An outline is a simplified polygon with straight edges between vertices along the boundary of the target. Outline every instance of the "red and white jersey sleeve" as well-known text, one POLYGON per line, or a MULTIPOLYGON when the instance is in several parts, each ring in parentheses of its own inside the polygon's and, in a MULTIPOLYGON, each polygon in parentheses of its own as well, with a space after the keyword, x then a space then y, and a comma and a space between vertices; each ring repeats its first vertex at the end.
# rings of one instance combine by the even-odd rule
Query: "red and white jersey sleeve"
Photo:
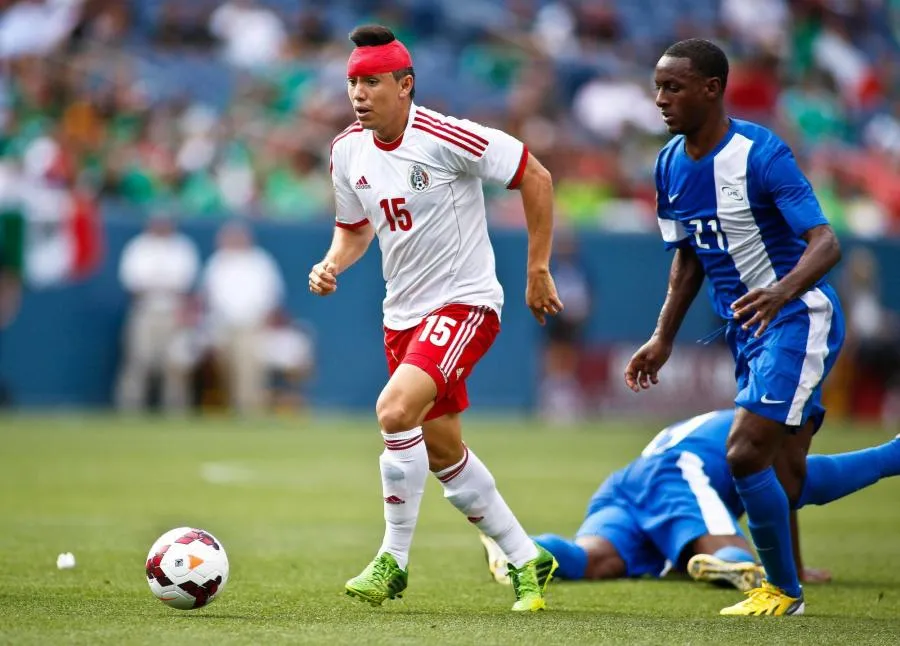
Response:
POLYGON ((442 148, 443 158, 449 168, 456 168, 462 173, 478 177, 486 182, 502 184, 511 189, 516 189, 521 181, 527 159, 527 149, 522 142, 502 131, 486 127, 471 121, 447 117, 423 108, 418 108, 414 118, 412 127, 447 143, 442 148))
POLYGON ((332 147, 332 173, 337 201, 336 225, 351 228, 370 222, 374 227, 382 253, 382 265, 386 288, 384 303, 384 325, 397 331, 413 327, 432 311, 451 303, 490 307, 500 315, 504 295, 496 276, 494 254, 488 237, 482 180, 517 189, 523 175, 529 152, 522 143, 506 133, 469 121, 459 120, 413 105, 403 136, 389 145, 377 140, 373 133, 354 123, 336 138, 332 147))
MULTIPOLYGON (((367 223, 363 206, 350 185, 347 176, 343 173, 348 165, 340 159, 335 160, 335 147, 343 139, 354 134, 361 133, 363 129, 359 122, 355 123, 348 127, 333 140, 331 158, 331 172, 335 195, 335 214, 337 226, 348 228, 357 228, 367 223)), ((347 147, 338 147, 339 152, 347 152, 347 147)))

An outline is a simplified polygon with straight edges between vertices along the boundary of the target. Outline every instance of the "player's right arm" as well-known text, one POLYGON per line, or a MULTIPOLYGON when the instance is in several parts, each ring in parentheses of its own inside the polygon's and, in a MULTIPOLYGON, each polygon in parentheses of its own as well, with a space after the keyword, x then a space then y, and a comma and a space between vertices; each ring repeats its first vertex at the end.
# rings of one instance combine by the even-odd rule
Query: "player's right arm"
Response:
POLYGON ((375 235, 374 228, 365 215, 365 209, 353 189, 347 177, 344 160, 348 152, 349 138, 359 125, 350 127, 337 137, 332 145, 331 172, 335 198, 335 211, 336 225, 331 245, 323 260, 314 265, 309 275, 309 288, 312 293, 323 296, 333 293, 337 288, 337 276, 359 260, 367 250, 375 235))
POLYGON ((309 288, 312 293, 323 296, 333 293, 337 288, 337 276, 361 258, 367 250, 375 235, 374 227, 366 220, 362 225, 354 228, 336 226, 331 245, 323 260, 315 265, 312 269, 309 276, 309 288))
POLYGON ((658 383, 658 372, 666 362, 671 354, 675 337, 691 304, 699 291, 704 279, 704 271, 696 254, 692 248, 686 245, 677 249, 670 270, 667 294, 659 315, 656 327, 651 337, 633 356, 626 367, 625 376, 626 385, 636 392, 658 383))
POLYGON ((688 236, 681 224, 669 214, 669 205, 660 167, 657 162, 656 177, 658 218, 662 235, 667 248, 675 248, 675 253, 670 270, 667 293, 659 315, 656 327, 651 337, 633 356, 625 368, 625 384, 636 393, 658 383, 658 372, 671 355, 675 337, 691 304, 699 291, 704 279, 704 270, 696 253, 690 245, 688 236))

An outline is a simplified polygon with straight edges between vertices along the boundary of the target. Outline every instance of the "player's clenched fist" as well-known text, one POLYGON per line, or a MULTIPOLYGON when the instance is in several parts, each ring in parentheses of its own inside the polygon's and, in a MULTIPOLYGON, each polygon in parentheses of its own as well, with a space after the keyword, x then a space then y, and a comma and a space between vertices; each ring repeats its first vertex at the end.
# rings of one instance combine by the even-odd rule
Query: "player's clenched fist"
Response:
POLYGON ((333 262, 325 260, 315 265, 314 265, 309 275, 309 288, 312 293, 322 296, 326 296, 334 292, 337 288, 337 269, 333 262))

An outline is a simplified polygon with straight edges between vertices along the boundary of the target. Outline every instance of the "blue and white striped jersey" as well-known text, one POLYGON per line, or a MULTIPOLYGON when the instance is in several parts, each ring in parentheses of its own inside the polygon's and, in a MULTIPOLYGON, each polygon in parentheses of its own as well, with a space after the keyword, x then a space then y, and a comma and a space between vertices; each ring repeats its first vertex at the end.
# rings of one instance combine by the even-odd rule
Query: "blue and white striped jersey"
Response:
MULTIPOLYGON (((640 456, 623 468, 610 475, 601 485, 588 504, 586 517, 609 505, 611 496, 628 501, 633 507, 642 508, 649 504, 649 499, 660 496, 660 490, 666 490, 675 498, 682 494, 682 485, 687 485, 706 509, 725 509, 737 519, 743 514, 743 505, 737 493, 726 459, 726 443, 735 414, 734 409, 709 412, 677 423, 664 429, 645 447, 640 456), (709 498, 718 497, 721 502, 709 498)), ((718 513, 718 517, 728 520, 728 514, 718 513)))
MULTIPOLYGON (((728 133, 714 150, 699 160, 691 159, 685 151, 683 135, 675 136, 659 153, 655 169, 658 221, 667 249, 687 244, 695 248, 709 281, 709 290, 714 309, 725 319, 732 319, 731 303, 752 289, 771 285, 793 269, 807 246, 801 235, 814 226, 828 223, 808 181, 800 170, 788 146, 766 127, 732 118, 728 133)), ((795 307, 786 307, 782 314, 790 314, 795 307)))

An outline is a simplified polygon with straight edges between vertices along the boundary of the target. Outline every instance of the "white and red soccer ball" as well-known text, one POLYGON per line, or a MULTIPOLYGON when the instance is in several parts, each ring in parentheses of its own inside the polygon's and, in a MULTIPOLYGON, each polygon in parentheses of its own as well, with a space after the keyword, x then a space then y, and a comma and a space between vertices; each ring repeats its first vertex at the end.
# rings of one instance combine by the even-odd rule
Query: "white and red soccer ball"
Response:
POLYGON ((223 590, 228 580, 229 566, 227 555, 221 543, 211 533, 189 527, 180 527, 166 532, 151 546, 146 563, 146 575, 151 590, 156 597, 171 607, 184 610, 200 608, 212 602, 223 590))

